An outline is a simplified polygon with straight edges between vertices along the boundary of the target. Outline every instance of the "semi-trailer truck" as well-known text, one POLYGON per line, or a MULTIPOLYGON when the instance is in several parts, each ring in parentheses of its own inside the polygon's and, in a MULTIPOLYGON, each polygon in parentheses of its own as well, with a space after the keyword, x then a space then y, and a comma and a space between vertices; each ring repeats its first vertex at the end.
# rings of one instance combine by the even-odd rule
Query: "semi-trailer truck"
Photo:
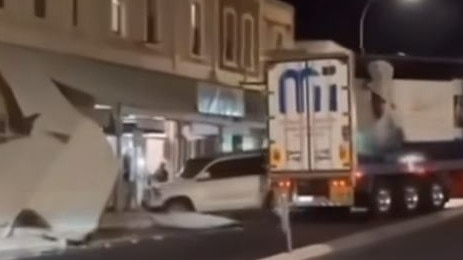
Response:
POLYGON ((462 94, 462 83, 458 80, 429 81, 414 79, 410 80, 394 79, 394 66, 383 60, 372 61, 368 66, 369 78, 365 79, 356 78, 355 53, 331 41, 313 41, 301 43, 293 49, 269 51, 267 56, 266 71, 269 153, 269 182, 275 194, 285 192, 292 208, 311 207, 336 207, 364 209, 377 216, 388 216, 395 213, 408 214, 443 209, 449 199, 454 178, 463 172, 463 131, 455 122, 460 107, 459 98, 462 94))

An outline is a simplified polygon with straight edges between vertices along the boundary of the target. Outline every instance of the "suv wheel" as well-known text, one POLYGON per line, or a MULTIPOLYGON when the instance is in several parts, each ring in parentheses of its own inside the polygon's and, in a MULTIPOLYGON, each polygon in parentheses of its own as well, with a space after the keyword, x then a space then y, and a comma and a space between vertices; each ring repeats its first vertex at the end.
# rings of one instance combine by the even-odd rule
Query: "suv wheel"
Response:
POLYGON ((183 198, 179 198, 177 199, 173 199, 168 201, 164 207, 166 212, 171 213, 190 212, 194 211, 194 209, 193 205, 189 199, 183 198))

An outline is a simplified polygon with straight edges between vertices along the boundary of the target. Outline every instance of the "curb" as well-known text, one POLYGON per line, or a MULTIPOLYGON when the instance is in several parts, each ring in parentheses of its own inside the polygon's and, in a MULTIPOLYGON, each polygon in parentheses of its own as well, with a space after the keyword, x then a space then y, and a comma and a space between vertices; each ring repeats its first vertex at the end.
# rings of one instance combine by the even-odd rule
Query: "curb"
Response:
POLYGON ((312 259, 343 251, 350 250, 366 246, 399 236, 407 234, 422 229, 434 226, 446 222, 463 215, 463 208, 459 208, 457 209, 451 209, 430 215, 424 216, 409 220, 404 220, 404 221, 362 232, 337 239, 328 242, 324 244, 317 244, 304 247, 297 249, 290 253, 283 253, 265 258, 261 260, 305 260, 312 259))

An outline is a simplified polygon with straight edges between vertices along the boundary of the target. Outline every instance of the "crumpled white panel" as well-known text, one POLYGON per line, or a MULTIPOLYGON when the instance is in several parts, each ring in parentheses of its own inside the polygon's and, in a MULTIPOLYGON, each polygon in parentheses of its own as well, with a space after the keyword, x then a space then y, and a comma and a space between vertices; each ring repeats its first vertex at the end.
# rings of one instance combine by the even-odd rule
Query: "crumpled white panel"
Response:
POLYGON ((77 110, 68 102, 51 80, 45 69, 40 65, 40 61, 29 57, 27 53, 23 53, 17 49, 11 48, 0 48, 0 72, 10 87, 19 105, 21 110, 25 116, 31 116, 37 114, 41 116, 35 125, 33 131, 38 132, 50 131, 55 133, 70 134, 81 116, 77 110))
POLYGON ((112 152, 101 129, 89 119, 82 117, 78 125, 72 133, 69 141, 58 155, 46 174, 38 184, 36 190, 27 207, 33 209, 51 224, 53 232, 64 234, 73 234, 81 237, 93 231, 97 228, 99 220, 111 193, 113 185, 117 177, 118 167, 117 161, 112 152))
POLYGON ((14 220, 23 209, 27 209, 27 205, 30 198, 34 196, 37 183, 47 175, 50 165, 54 162, 56 157, 65 145, 61 143, 56 139, 50 136, 43 135, 41 136, 33 136, 12 141, 0 146, 0 163, 1 167, 0 174, 0 225, 11 225, 14 220))
POLYGON ((74 240, 81 239, 97 228, 101 214, 105 208, 118 174, 118 164, 102 130, 98 125, 80 113, 61 93, 50 77, 36 59, 30 59, 26 52, 22 53, 20 48, 0 48, 0 72, 12 91, 22 111, 25 116, 39 115, 33 125, 31 135, 19 140, 0 146, 0 225, 10 225, 22 210, 32 210, 48 223, 51 229, 47 232, 57 234, 62 237, 74 240))
POLYGON ((10 238, 4 239, 0 239, 0 259, 5 260, 24 259, 33 257, 39 255, 44 252, 56 251, 60 251, 66 249, 66 244, 61 241, 54 241, 48 240, 36 235, 26 235, 24 236, 17 236, 10 238))
POLYGON ((208 229, 219 228, 223 227, 236 226, 240 223, 231 219, 219 216, 198 213, 192 212, 186 212, 184 213, 155 214, 152 215, 152 216, 156 224, 160 226, 172 228, 191 229, 208 229))

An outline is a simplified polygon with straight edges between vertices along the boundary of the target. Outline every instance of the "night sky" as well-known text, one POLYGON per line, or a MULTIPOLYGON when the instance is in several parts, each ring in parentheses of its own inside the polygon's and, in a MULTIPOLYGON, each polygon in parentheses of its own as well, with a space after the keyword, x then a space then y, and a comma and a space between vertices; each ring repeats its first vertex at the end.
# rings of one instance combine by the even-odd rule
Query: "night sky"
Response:
MULTIPOLYGON (((396 54, 400 52, 414 56, 463 58, 463 0, 420 0, 416 3, 403 3, 407 0, 376 0, 371 7, 367 17, 365 28, 365 46, 367 53, 384 54, 396 54)), ((359 26, 360 14, 366 2, 365 0, 283 0, 292 4, 296 7, 296 35, 298 39, 332 39, 350 48, 358 49, 359 26)))

